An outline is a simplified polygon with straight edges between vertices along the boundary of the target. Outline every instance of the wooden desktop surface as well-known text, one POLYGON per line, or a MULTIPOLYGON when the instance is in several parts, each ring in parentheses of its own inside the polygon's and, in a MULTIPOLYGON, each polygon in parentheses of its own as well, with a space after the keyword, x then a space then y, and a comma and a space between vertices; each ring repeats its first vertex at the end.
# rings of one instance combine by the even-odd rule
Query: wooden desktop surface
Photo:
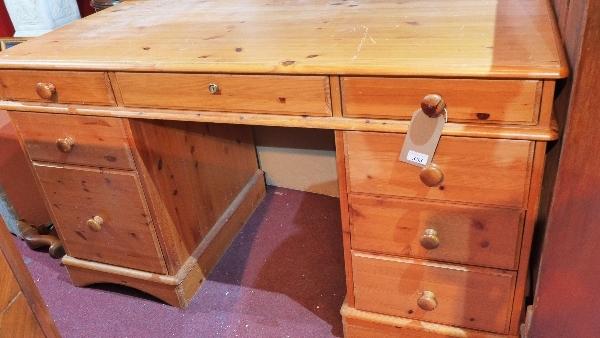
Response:
POLYGON ((196 0, 178 1, 176 6, 169 0, 131 0, 0 54, 0 68, 63 69, 85 70, 249 73, 412 76, 509 78, 558 78, 566 75, 567 69, 556 34, 550 6, 546 0, 510 0, 346 1, 342 0, 316 1, 212 1, 196 0))

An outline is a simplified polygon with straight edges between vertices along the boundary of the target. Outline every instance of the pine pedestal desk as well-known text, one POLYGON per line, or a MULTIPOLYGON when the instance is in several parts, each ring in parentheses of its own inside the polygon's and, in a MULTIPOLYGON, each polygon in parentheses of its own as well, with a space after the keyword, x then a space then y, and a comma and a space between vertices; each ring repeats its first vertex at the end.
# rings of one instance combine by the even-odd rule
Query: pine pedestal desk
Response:
POLYGON ((335 131, 347 288, 346 301, 342 308, 345 334, 350 337, 400 336, 405 337, 442 336, 472 337, 515 336, 523 316, 530 248, 538 210, 546 144, 558 136, 552 112, 555 81, 568 73, 550 6, 545 0, 299 1, 204 1, 130 0, 0 54, 0 108, 10 112, 67 252, 63 260, 74 284, 119 283, 143 290, 172 305, 185 307, 239 229, 265 194, 263 172, 258 168, 251 129, 255 125, 329 129, 335 131), (421 169, 397 160, 413 112, 420 108, 423 96, 437 93, 446 102, 448 120, 433 160, 439 171, 423 183, 421 169))

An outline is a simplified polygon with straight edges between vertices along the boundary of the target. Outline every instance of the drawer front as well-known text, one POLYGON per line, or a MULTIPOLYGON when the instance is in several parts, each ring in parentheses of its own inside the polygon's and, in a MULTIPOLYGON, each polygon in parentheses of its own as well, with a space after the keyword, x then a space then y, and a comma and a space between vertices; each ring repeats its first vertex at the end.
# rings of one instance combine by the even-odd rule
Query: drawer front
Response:
POLYGON ((187 74, 131 73, 117 73, 116 77, 124 105, 135 107, 177 108, 216 111, 322 116, 331 116, 330 98, 328 78, 324 76, 278 76, 256 75, 209 75, 187 74), (212 93, 209 87, 214 88, 212 93))
POLYGON ((349 202, 351 229, 351 247, 356 250, 410 257, 421 258, 507 269, 516 269, 523 213, 518 209, 503 209, 406 200, 366 196, 350 195, 349 202))
POLYGON ((122 120, 118 118, 35 113, 23 112, 10 112, 11 119, 19 131, 29 155, 32 160, 85 165, 110 168, 133 169, 134 165, 122 120))
POLYGON ((51 210, 56 227, 69 255, 77 258, 157 273, 166 273, 161 253, 138 178, 134 172, 103 171, 98 169, 34 164, 34 168, 51 210), (93 219, 98 215, 102 220, 93 219))
POLYGON ((529 181, 530 163, 533 151, 533 141, 473 138, 442 136, 433 160, 443 173, 443 185, 436 187, 427 187, 419 178, 422 168, 402 162, 398 159, 406 135, 397 134, 356 132, 345 132, 344 136, 348 166, 349 191, 374 194, 411 197, 520 207, 524 205, 529 181))
POLYGON ((55 103, 85 104, 100 105, 115 105, 115 101, 109 81, 106 73, 98 72, 43 71, 32 71, 2 70, 0 73, 0 97, 5 100, 16 100, 55 103), (54 91, 48 91, 48 84, 54 86, 54 91), (38 84, 45 89, 38 89, 38 84))
POLYGON ((482 268, 468 268, 457 266, 439 264, 416 260, 395 258, 353 252, 352 257, 355 303, 357 309, 445 324, 502 333, 506 331, 508 327, 516 273, 482 268))
POLYGON ((439 94, 444 98, 449 112, 448 116, 449 120, 459 122, 463 121, 517 124, 536 124, 539 111, 539 103, 541 99, 541 82, 533 80, 490 80, 391 78, 353 77, 345 77, 341 79, 343 109, 344 115, 350 117, 382 118, 395 119, 410 119, 414 111, 420 108, 420 102, 425 95, 433 93, 439 94))

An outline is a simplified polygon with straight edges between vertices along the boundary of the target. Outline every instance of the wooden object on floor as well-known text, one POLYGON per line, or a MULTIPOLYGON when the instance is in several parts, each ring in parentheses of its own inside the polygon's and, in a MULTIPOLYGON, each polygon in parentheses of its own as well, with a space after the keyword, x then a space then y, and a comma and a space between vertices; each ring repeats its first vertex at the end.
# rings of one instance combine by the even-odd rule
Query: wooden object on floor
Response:
POLYGON ((16 130, 8 114, 4 111, 0 111, 0 142, 1 146, 0 157, 0 185, 6 194, 8 201, 14 210, 19 220, 23 221, 36 227, 43 226, 51 223, 50 217, 45 208, 41 192, 36 185, 34 175, 30 167, 29 160, 26 153, 22 149, 19 143, 19 138, 16 130))
POLYGON ((138 288, 172 305, 185 307, 206 276, 264 195, 264 180, 262 172, 258 171, 252 135, 249 127, 198 124, 190 125, 178 122, 125 120, 121 119, 12 112, 12 116, 33 164, 34 170, 59 234, 65 245, 67 256, 63 259, 74 283, 80 285, 104 282, 119 283, 138 288), (68 137, 73 139, 73 148, 65 153, 56 141, 68 137), (158 280, 170 280, 166 285, 158 280), (60 128, 48 128, 49 124, 60 128))
POLYGON ((184 307, 188 305, 197 290, 228 247, 232 240, 244 224, 248 217, 258 205, 264 196, 265 192, 263 182, 264 178, 262 172, 257 172, 232 203, 211 230, 210 234, 201 242, 182 268, 174 275, 158 274, 89 261, 67 256, 63 257, 63 262, 67 267, 71 280, 75 285, 84 286, 96 283, 110 283, 126 285, 143 291, 167 303, 175 306, 184 307))
POLYGON ((59 238, 54 228, 46 226, 34 227, 22 221, 19 221, 20 235, 30 249, 48 248, 49 255, 54 258, 62 258, 65 253, 63 243, 59 238))
POLYGON ((595 101, 599 89, 600 63, 598 56, 600 52, 600 2, 594 0, 576 1, 553 0, 560 28, 572 70, 573 76, 565 83, 556 101, 555 113, 563 128, 562 142, 553 146, 549 154, 547 179, 551 184, 556 180, 556 185, 549 184, 546 189, 554 193, 547 198, 545 207, 549 209, 546 228, 546 233, 541 251, 539 273, 531 316, 531 326, 524 328, 524 337, 596 337, 600 331, 600 314, 597 310, 597 305, 600 301, 598 290, 600 283, 600 268, 597 262, 600 248, 597 244, 600 239, 600 229, 597 225, 600 217, 600 198, 597 188, 600 184, 600 178, 597 171, 600 161, 596 153, 600 143, 600 122, 595 115, 595 101))
MULTIPOLYGON (((348 297, 347 308, 366 313, 387 312, 398 322, 408 319, 416 336, 435 334, 428 327, 431 321, 467 336, 516 335, 523 314, 531 243, 537 216, 547 142, 557 138, 557 126, 552 116, 552 98, 556 80, 565 76, 567 69, 549 4, 546 0, 466 1, 427 0, 414 2, 276 2, 269 6, 257 1, 219 3, 190 0, 178 7, 165 0, 129 1, 7 52, 0 62, 2 85, 0 107, 12 112, 17 123, 23 123, 22 134, 56 219, 71 219, 58 225, 59 234, 68 240, 65 262, 76 284, 86 284, 98 280, 127 283, 181 306, 205 274, 204 261, 209 267, 217 260, 219 251, 235 232, 236 227, 218 226, 257 172, 255 153, 247 125, 334 129, 335 133, 348 297), (134 232, 116 234, 120 243, 134 243, 142 230, 150 261, 101 254, 109 247, 84 249, 77 230, 87 238, 99 229, 115 229, 114 218, 99 206, 127 197, 137 202, 131 204, 134 232), (398 160, 413 112, 434 116, 447 112, 448 119, 430 169, 424 170, 398 160), (20 116, 49 121, 59 115, 65 125, 89 118, 107 119, 105 125, 84 132, 93 142, 81 146, 90 156, 77 163, 67 160, 76 154, 79 135, 43 135, 20 116), (64 214, 64 203, 80 203, 73 195, 57 197, 63 183, 89 202, 89 207, 64 214), (121 148, 119 159, 130 157, 134 165, 112 165, 94 155, 121 148), (89 99, 78 97, 67 77, 77 84, 88 81, 94 92, 89 99), (130 182, 120 191, 101 180, 118 172, 130 182), (93 131, 115 136, 123 126, 129 144, 109 142, 93 131), (36 153, 36 148, 55 143, 60 140, 56 149, 36 153), (382 310, 373 300, 394 302, 382 310), (77 179, 95 183, 98 194, 77 179), (44 47, 53 43, 61 46, 60 53, 44 47), (473 300, 487 297, 489 308, 473 300), (114 41, 127 41, 116 49, 114 41), (55 152, 70 149, 67 156, 55 152)), ((241 206, 243 219, 252 211, 241 206)))
POLYGON ((21 337, 46 337, 51 338, 60 336, 44 302, 27 269, 14 242, 12 235, 8 231, 4 222, 0 217, 0 337, 14 338, 21 337))

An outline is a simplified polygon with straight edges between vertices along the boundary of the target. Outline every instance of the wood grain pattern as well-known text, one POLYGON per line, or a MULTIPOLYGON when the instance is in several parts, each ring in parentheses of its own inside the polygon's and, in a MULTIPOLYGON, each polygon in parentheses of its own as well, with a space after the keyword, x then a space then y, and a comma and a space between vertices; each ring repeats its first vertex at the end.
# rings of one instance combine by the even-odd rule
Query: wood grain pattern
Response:
POLYGON ((2 150, 0 153, 0 185, 7 199, 21 220, 31 225, 38 226, 51 223, 50 217, 45 207, 41 193, 37 186, 34 174, 28 157, 15 126, 11 121, 8 112, 4 111, 0 111, 0 142, 2 145, 2 150))
MULTIPOLYGON (((344 338, 387 338, 391 337, 414 338, 439 338, 443 337, 472 338, 499 338, 508 336, 461 328, 411 319, 358 310, 350 306, 346 301, 342 307, 341 311, 344 327, 344 338)), ((509 336, 513 338, 517 336, 509 336)))
POLYGON ((465 205, 458 205, 356 195, 350 195, 349 202, 352 236, 352 248, 362 251, 428 259, 507 269, 516 269, 520 244, 521 227, 523 215, 520 209, 487 208, 465 205), (438 247, 428 250, 419 243, 426 229, 436 230, 440 243, 438 247))
POLYGON ((156 297, 170 305, 185 308, 189 303, 218 260, 229 246, 241 227, 251 215, 265 194, 264 177, 263 173, 259 169, 233 200, 221 217, 212 227, 214 234, 200 243, 186 262, 176 273, 160 274, 111 265, 75 258, 67 255, 63 257, 62 261, 66 266, 73 284, 80 286, 85 286, 97 283, 112 283, 124 285, 138 289, 156 297))
POLYGON ((329 76, 329 84, 331 99, 332 115, 339 117, 343 115, 343 111, 341 93, 341 84, 339 76, 329 76))
POLYGON ((44 337, 44 333, 40 327, 34 314, 28 304, 27 300, 23 294, 19 293, 9 306, 0 313, 0 338, 17 338, 15 337, 29 338, 44 337))
POLYGON ((21 291, 19 286, 4 255, 0 255, 0 285, 2 286, 0 289, 0 312, 2 312, 15 298, 21 291))
POLYGON ((345 273, 346 277, 346 301, 352 306, 354 306, 354 286, 352 268, 351 241, 350 220, 348 198, 348 192, 345 143, 344 140, 344 133, 341 131, 335 131, 336 162, 338 181, 340 208, 340 216, 342 229, 345 273))
MULTIPOLYGON (((259 181, 253 141, 249 125, 335 129, 349 304, 362 309, 413 318, 401 323, 397 317, 389 328, 371 324, 379 333, 398 334, 397 324, 411 334, 478 333, 451 329, 443 325, 431 330, 430 321, 515 335, 523 309, 530 245, 536 218, 545 142, 558 137, 550 112, 554 80, 568 73, 547 0, 367 1, 241 1, 221 2, 190 0, 175 6, 167 0, 132 0, 0 54, 0 67, 8 70, 0 79, 0 108, 18 112, 57 113, 75 124, 80 115, 130 118, 115 138, 114 146, 123 162, 111 165, 97 159, 107 151, 92 145, 79 162, 48 154, 57 136, 49 135, 33 160, 130 170, 120 171, 35 163, 49 202, 61 232, 99 213, 86 214, 89 208, 103 203, 147 236, 142 246, 133 243, 110 218, 92 224, 100 234, 109 229, 126 248, 138 248, 147 258, 132 250, 106 260, 98 259, 109 247, 87 249, 97 257, 82 255, 87 234, 69 239, 75 249, 65 260, 75 284, 82 285, 105 281, 139 287, 174 305, 185 306, 265 191, 259 181), (442 186, 426 188, 419 179, 419 169, 397 161, 405 135, 375 132, 407 133, 409 115, 418 108, 421 97, 432 92, 443 95, 451 115, 434 160, 445 176, 442 186), (519 270, 515 271, 453 265, 350 251, 352 247, 365 251, 519 270), (440 217, 445 220, 429 237, 428 252, 419 248, 416 234, 440 217), (183 121, 234 124, 239 126, 187 123, 183 121), (135 204, 123 212, 114 204, 135 204), (31 84, 45 83, 32 95, 31 84), (117 179, 118 187, 106 187, 117 179)), ((50 129, 48 120, 29 124, 31 130, 50 129)), ((355 321, 345 327, 365 334, 363 323, 355 321)), ((96 134, 82 126, 82 138, 96 134)))
POLYGON ((553 115, 553 108, 556 85, 556 81, 544 81, 541 94, 541 100, 539 103, 540 109, 539 116, 539 125, 545 126, 544 125, 548 126, 552 124, 556 120, 553 115))
POLYGON ((535 142, 535 151, 533 161, 531 165, 532 178, 528 190, 528 196, 527 211, 523 227, 523 231, 518 270, 513 307, 513 311, 511 317, 510 333, 515 335, 519 333, 519 328, 525 317, 526 306, 527 306, 525 297, 529 296, 531 291, 526 288, 529 281, 530 268, 529 267, 532 247, 532 243, 536 226, 539 222, 538 213, 540 205, 540 198, 545 167, 546 149, 547 143, 543 142, 535 142))
POLYGON ((14 242, 14 237, 9 233, 4 221, 0 217, 0 338, 10 338, 21 337, 25 338, 34 337, 45 337, 50 338, 61 337, 38 290, 31 277, 14 242))
POLYGON ((478 268, 469 268, 453 265, 447 265, 415 260, 378 256, 353 251, 353 271, 355 287, 355 304, 357 309, 433 322, 502 333, 508 329, 515 277, 515 272, 478 268), (438 303, 437 308, 431 311, 424 311, 417 306, 417 300, 423 291, 430 291, 435 293, 438 303))
POLYGON ((153 189, 159 202, 164 211, 163 219, 159 224, 159 233, 164 250, 180 252, 174 255, 170 271, 174 274, 190 255, 244 186, 255 173, 258 167, 251 129, 243 126, 204 124, 192 124, 170 121, 129 120, 132 138, 139 155, 138 169, 147 172, 142 178, 146 190, 153 189), (172 231, 176 232, 171 235, 166 233, 172 231))
POLYGON ((473 138, 442 137, 436 151, 433 161, 444 173, 443 187, 427 187, 418 179, 421 168, 402 162, 398 159, 405 135, 377 133, 344 132, 348 161, 349 189, 352 192, 423 198, 434 200, 456 201, 522 207, 525 200, 529 177, 528 167, 531 160, 532 143, 527 141, 479 139, 473 138))
POLYGON ((329 88, 329 78, 322 76, 296 76, 236 75, 168 74, 136 73, 125 73, 117 72, 116 77, 119 91, 125 106, 138 107, 154 107, 158 108, 207 110, 212 111, 251 112, 319 116, 332 116, 329 88), (210 93, 208 88, 210 84, 218 85, 217 93, 210 93))
POLYGON ((0 68, 41 68, 193 72, 384 75, 505 77, 520 78, 556 78, 566 74, 566 65, 560 57, 552 26, 551 14, 548 2, 544 0, 517 0, 495 1, 466 0, 456 1, 433 0, 413 2, 374 1, 349 3, 316 0, 302 3, 276 2, 266 6, 263 1, 236 1, 227 3, 192 0, 177 7, 167 0, 148 0, 126 2, 34 40, 10 49, 0 59, 0 68), (47 48, 57 43, 62 48, 47 48))
POLYGON ((342 93, 345 116, 354 117, 402 119, 410 120, 414 111, 420 108, 419 104, 424 96, 433 93, 441 95, 447 105, 449 121, 460 122, 464 121, 475 122, 534 124, 537 120, 536 102, 540 100, 537 94, 537 88, 542 85, 539 81, 529 80, 484 80, 462 79, 435 79, 352 77, 342 77, 342 93))
MULTIPOLYGON (((175 282, 174 278, 167 280, 174 283, 166 283, 161 277, 165 276, 126 268, 108 269, 115 266, 78 259, 68 256, 64 256, 62 260, 68 271, 71 282, 77 286, 86 286, 98 283, 108 283, 124 285, 142 291, 151 295, 170 305, 179 307, 183 306, 180 300, 180 290, 175 282)), ((200 279, 195 282, 200 283, 204 280, 200 279)))
POLYGON ((166 273, 161 251, 158 245, 154 227, 136 174, 132 173, 36 163, 34 168, 51 210, 55 225, 69 255, 83 259, 159 273, 166 273), (99 215, 104 221, 101 231, 94 231, 87 226, 85 221, 99 215))
POLYGON ((125 132, 122 120, 114 118, 83 116, 73 116, 58 114, 43 114, 27 112, 10 112, 11 119, 18 130, 30 159, 49 162, 95 166, 108 168, 131 169, 135 168, 125 132), (71 151, 63 152, 57 146, 57 140, 69 137, 73 138, 74 144, 71 151))
POLYGON ((105 105, 114 105, 115 101, 110 87, 108 78, 106 74, 101 72, 67 72, 12 70, 3 70, 0 74, 0 98, 8 100, 15 100, 60 103, 86 104, 105 105), (48 99, 42 98, 36 91, 36 83, 52 83, 56 88, 56 94, 48 99))
MULTIPOLYGON (((129 122, 124 124, 126 129, 130 144, 135 151, 132 152, 144 194, 149 207, 149 213, 151 217, 157 225, 155 228, 167 270, 169 274, 176 274, 184 263, 189 259, 191 252, 184 244, 180 237, 180 234, 168 210, 166 205, 163 201, 157 185, 155 184, 149 168, 144 163, 141 152, 144 148, 140 146, 139 150, 133 135, 131 123, 127 120, 129 122)), ((154 141, 161 142, 158 139, 154 141)))
MULTIPOLYGON (((207 277, 216 265, 244 225, 263 199, 266 193, 264 181, 264 173, 260 170, 256 170, 254 174, 212 227, 210 231, 205 237, 192 254, 191 258, 197 261, 200 272, 207 277)), ((195 294, 196 288, 187 287, 186 289, 192 289, 195 294)))
POLYGON ((563 143, 555 146, 549 159, 554 167, 548 176, 556 178, 552 199, 547 217, 547 230, 542 251, 531 329, 528 333, 529 337, 557 336, 574 337, 587 337, 596 335, 600 329, 600 313, 596 310, 600 300, 600 293, 596 292, 600 281, 600 267, 596 262, 600 253, 600 248, 597 244, 600 239, 600 230, 596 224, 600 216, 600 196, 597 188, 600 184, 597 168, 600 164, 600 157, 595 154, 600 145, 600 122, 595 116, 600 64, 598 57, 600 50, 600 2, 592 0, 582 1, 554 0, 573 75, 562 91, 559 100, 555 102, 557 114, 564 129, 563 143))
MULTIPOLYGON (((333 117, 300 116, 275 114, 230 113, 203 111, 194 111, 184 112, 176 110, 160 109, 130 108, 125 109, 121 107, 110 108, 95 106, 77 106, 41 105, 29 103, 6 101, 0 101, 0 109, 5 109, 11 111, 31 111, 63 114, 120 117, 139 119, 166 120, 245 125, 256 125, 344 130, 404 133, 408 130, 409 122, 400 120, 333 117)), ((498 125, 490 124, 470 124, 449 122, 444 125, 443 135, 491 138, 505 138, 519 140, 532 140, 549 141, 556 140, 558 136, 557 125, 545 126, 498 125)))

